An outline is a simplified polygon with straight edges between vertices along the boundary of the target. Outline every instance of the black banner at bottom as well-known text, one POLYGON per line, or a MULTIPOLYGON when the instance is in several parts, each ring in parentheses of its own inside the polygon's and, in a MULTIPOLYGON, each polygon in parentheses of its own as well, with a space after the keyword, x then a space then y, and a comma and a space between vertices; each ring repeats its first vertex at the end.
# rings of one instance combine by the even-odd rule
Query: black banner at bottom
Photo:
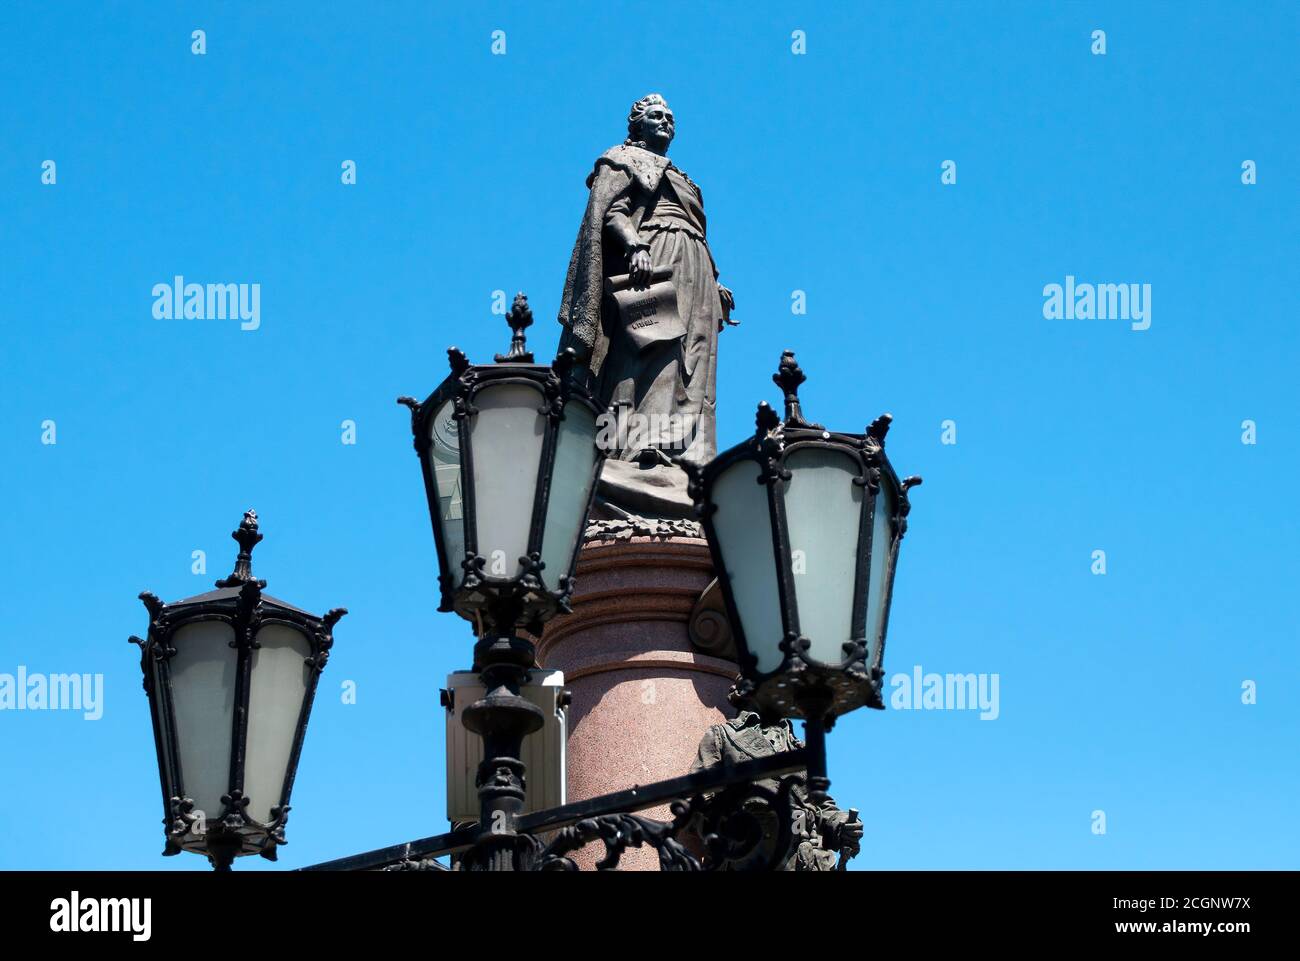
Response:
POLYGON ((392 944, 447 935, 506 939, 505 944, 542 937, 558 946, 572 939, 650 934, 643 948, 675 953, 713 941, 734 946, 738 937, 757 948, 769 936, 808 937, 810 924, 826 933, 888 945, 896 940, 931 946, 1135 941, 1184 948, 1193 941, 1228 949, 1248 938, 1284 935, 1298 872, 847 872, 818 877, 795 874, 676 874, 609 872, 502 875, 431 871, 382 873, 0 872, 0 919, 9 945, 37 940, 133 945, 253 947, 270 943, 335 948, 347 943, 392 944))

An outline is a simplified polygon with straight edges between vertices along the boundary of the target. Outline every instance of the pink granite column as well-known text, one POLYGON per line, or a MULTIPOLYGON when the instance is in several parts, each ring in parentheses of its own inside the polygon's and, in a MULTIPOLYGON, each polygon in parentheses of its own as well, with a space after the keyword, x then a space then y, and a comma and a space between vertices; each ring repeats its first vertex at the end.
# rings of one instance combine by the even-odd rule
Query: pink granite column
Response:
MULTIPOLYGON (((579 556, 572 614, 551 620, 538 646, 538 660, 545 668, 562 670, 572 695, 569 722, 567 786, 570 802, 685 774, 695 757, 699 741, 709 726, 734 714, 725 698, 738 670, 734 661, 702 652, 692 641, 688 627, 692 612, 714 574, 706 542, 700 537, 674 535, 589 539, 579 556)), ((621 869, 658 870, 657 852, 648 848, 628 849, 619 865, 621 869)), ((574 857, 581 868, 589 870, 604 852, 601 844, 589 845, 574 857)), ((666 806, 640 813, 661 820, 672 819, 666 806)))

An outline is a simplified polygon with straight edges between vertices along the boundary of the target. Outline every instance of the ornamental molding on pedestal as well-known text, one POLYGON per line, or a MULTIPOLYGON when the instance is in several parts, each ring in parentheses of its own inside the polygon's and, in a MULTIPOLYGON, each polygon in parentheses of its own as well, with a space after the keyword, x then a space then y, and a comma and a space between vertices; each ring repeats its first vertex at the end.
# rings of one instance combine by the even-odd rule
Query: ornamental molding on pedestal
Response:
POLYGON ((706 654, 732 662, 738 661, 734 635, 726 610, 725 600, 716 577, 698 598, 690 614, 688 624, 689 637, 693 647, 706 654))
POLYGON ((702 527, 698 522, 682 519, 664 519, 629 516, 628 518, 595 520, 589 523, 583 533, 583 548, 587 547, 590 543, 604 541, 625 541, 644 537, 667 540, 680 538, 705 539, 702 527))
POLYGON ((635 621, 669 620, 683 622, 696 657, 716 671, 724 663, 734 677, 737 659, 734 638, 716 576, 701 590, 693 577, 690 583, 641 584, 634 594, 599 583, 601 573, 641 566, 658 570, 715 574, 701 526, 691 521, 635 518, 593 521, 586 528, 576 570, 575 582, 587 586, 571 599, 580 617, 562 619, 549 625, 546 648, 571 633, 605 624, 635 621))
MULTIPOLYGON (((685 651, 694 610, 698 608, 703 590, 716 578, 707 542, 698 537, 662 533, 658 536, 629 534, 619 539, 587 540, 579 552, 574 581, 576 587, 571 599, 572 614, 549 622, 538 645, 538 656, 541 663, 571 636, 582 634, 603 626, 635 623, 674 622, 681 625, 681 650, 685 651)), ((716 651, 699 648, 700 654, 715 655, 716 651)))

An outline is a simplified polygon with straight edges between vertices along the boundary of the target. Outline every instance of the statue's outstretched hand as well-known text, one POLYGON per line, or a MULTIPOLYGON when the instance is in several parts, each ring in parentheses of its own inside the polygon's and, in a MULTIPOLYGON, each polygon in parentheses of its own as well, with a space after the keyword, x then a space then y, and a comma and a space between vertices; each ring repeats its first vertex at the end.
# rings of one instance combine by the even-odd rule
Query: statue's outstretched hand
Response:
POLYGON ((734 293, 722 284, 718 284, 718 291, 723 313, 722 319, 719 323, 719 332, 726 326, 738 326, 741 321, 731 320, 731 313, 735 307, 734 293))

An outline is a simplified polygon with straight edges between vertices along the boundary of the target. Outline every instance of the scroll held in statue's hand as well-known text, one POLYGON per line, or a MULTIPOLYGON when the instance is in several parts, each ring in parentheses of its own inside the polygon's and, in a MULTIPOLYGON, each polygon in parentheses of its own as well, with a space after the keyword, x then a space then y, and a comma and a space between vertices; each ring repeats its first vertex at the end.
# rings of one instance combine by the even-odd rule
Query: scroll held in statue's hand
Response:
POLYGON ((685 337, 685 327, 678 313, 677 297, 670 267, 652 269, 647 287, 633 288, 630 274, 609 277, 605 281, 605 291, 615 302, 621 323, 631 340, 640 351, 654 344, 685 337))

